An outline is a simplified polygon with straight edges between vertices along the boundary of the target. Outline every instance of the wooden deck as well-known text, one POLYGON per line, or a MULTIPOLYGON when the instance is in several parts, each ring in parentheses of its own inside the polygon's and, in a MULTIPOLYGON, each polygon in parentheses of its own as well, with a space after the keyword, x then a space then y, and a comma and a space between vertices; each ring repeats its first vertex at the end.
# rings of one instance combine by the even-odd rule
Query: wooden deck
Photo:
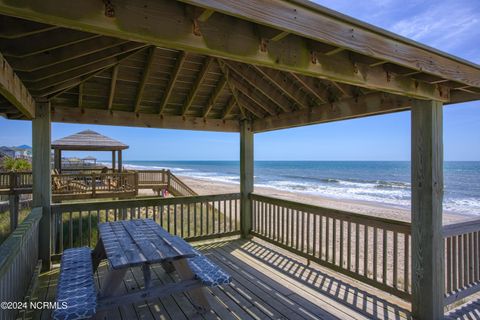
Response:
MULTIPOLYGON (((128 305, 108 312, 107 319, 327 319, 409 319, 408 303, 374 288, 353 281, 347 277, 314 264, 308 264, 307 260, 259 240, 255 239, 250 241, 239 240, 200 246, 200 250, 233 276, 233 284, 208 290, 212 309, 209 313, 202 315, 196 313, 188 297, 184 293, 146 303, 128 305)), ((55 295, 58 272, 57 268, 51 272, 42 274, 35 297, 39 301, 51 301, 55 295)), ((131 269, 124 281, 123 291, 135 290, 144 284, 140 270, 131 269)), ((160 265, 154 268, 153 282, 169 283, 175 280, 175 275, 171 276, 164 273, 160 265)), ((26 319, 49 319, 49 311, 43 311, 42 313, 28 314, 26 319)), ((102 264, 96 276, 98 286, 106 271, 106 265, 102 264)))

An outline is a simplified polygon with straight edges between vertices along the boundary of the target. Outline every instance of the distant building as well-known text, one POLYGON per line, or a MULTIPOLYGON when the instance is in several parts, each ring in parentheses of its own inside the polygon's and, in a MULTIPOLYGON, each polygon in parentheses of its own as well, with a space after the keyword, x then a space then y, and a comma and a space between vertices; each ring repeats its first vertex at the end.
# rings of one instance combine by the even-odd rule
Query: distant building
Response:
POLYGON ((30 146, 26 145, 20 145, 22 146, 14 147, 11 149, 15 150, 15 157, 18 158, 31 158, 32 156, 32 149, 30 146))
POLYGON ((16 151, 12 148, 10 148, 5 146, 1 146, 0 149, 0 155, 1 153, 3 157, 7 157, 14 158, 16 157, 16 151))

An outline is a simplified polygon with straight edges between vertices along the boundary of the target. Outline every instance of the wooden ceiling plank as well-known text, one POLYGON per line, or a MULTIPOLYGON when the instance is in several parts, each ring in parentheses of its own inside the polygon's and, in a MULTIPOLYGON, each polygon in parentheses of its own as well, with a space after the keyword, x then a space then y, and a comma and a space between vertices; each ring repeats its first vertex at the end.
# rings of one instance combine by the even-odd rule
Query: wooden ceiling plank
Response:
POLYGON ((19 72, 19 74, 25 82, 37 82, 56 76, 82 68, 105 59, 111 58, 136 49, 143 45, 133 42, 129 42, 97 52, 92 54, 69 60, 65 62, 53 65, 30 72, 19 72))
POLYGON ((53 5, 42 7, 40 11, 31 9, 39 7, 35 0, 22 1, 21 5, 15 2, 0 0, 0 13, 76 29, 147 43, 178 50, 184 50, 273 68, 278 70, 294 72, 376 90, 423 99, 447 102, 449 98, 449 89, 442 86, 419 82, 409 78, 389 75, 381 66, 372 68, 367 65, 355 65, 341 52, 333 56, 320 55, 316 63, 310 59, 311 53, 308 43, 314 40, 332 44, 376 58, 407 66, 480 88, 480 68, 459 59, 453 59, 432 49, 427 50, 405 40, 399 41, 393 36, 382 35, 371 27, 353 27, 354 36, 338 33, 349 25, 359 23, 345 21, 300 5, 287 1, 268 2, 268 6, 260 0, 181 0, 191 4, 225 13, 229 15, 216 14, 200 25, 202 34, 196 35, 192 32, 193 22, 185 7, 180 6, 178 2, 165 0, 144 2, 133 1, 127 6, 117 6, 115 19, 104 19, 104 3, 94 0, 85 0, 79 3, 74 2, 67 18, 64 13, 64 3, 60 1, 58 6, 53 5), (256 25, 250 21, 292 33, 284 44, 277 40, 277 48, 265 55, 262 51, 261 39, 255 35, 256 25), (139 13, 134 16, 129 14, 132 10, 139 13), (301 16, 301 19, 293 19, 292 15, 301 16), (145 15, 151 19, 145 20, 145 15))
POLYGON ((189 94, 182 109, 182 116, 185 116, 189 110, 192 105, 195 98, 199 89, 203 82, 208 72, 210 67, 214 61, 212 57, 207 57, 204 62, 201 69, 198 74, 197 77, 189 94))
POLYGON ((243 108, 247 110, 256 117, 260 119, 264 119, 265 115, 261 110, 262 108, 253 100, 249 97, 245 95, 240 91, 236 93, 238 98, 239 103, 243 108))
POLYGON ((24 85, 20 79, 15 73, 3 56, 0 53, 0 94, 7 100, 16 108, 29 119, 33 119, 35 116, 35 102, 32 96, 29 91, 24 85))
POLYGON ((375 92, 367 95, 355 98, 347 98, 337 102, 320 106, 309 110, 298 110, 288 114, 282 114, 276 117, 266 117, 260 120, 254 120, 253 127, 254 132, 262 132, 305 125, 322 123, 348 119, 365 116, 382 114, 407 110, 411 107, 412 99, 396 95, 375 92))
POLYGON ((126 111, 112 111, 105 109, 91 109, 86 106, 83 109, 70 107, 56 107, 52 108, 52 121, 57 122, 91 124, 98 124, 120 126, 138 127, 159 128, 178 129, 227 132, 239 132, 239 124, 238 120, 206 119, 189 117, 151 114, 140 113, 138 114, 126 111))
POLYGON ((229 79, 238 90, 244 95, 248 97, 264 110, 266 112, 271 115, 274 115, 278 114, 277 107, 272 105, 270 101, 265 97, 255 88, 248 85, 242 80, 237 77, 239 76, 231 76, 229 79))
POLYGON ((145 46, 134 51, 125 54, 116 58, 116 61, 112 64, 107 64, 104 68, 83 76, 78 78, 72 79, 68 81, 61 84, 50 87, 46 90, 37 93, 38 96, 44 97, 48 97, 52 99, 90 79, 95 76, 100 74, 106 70, 118 64, 124 60, 129 58, 137 53, 147 46, 146 44, 145 46))
POLYGON ((41 91, 54 86, 67 82, 71 81, 71 80, 91 73, 100 70, 110 67, 118 63, 119 59, 126 56, 130 56, 131 53, 136 53, 140 49, 141 49, 148 45, 141 44, 137 44, 136 46, 115 56, 99 60, 89 65, 74 70, 70 72, 64 73, 58 76, 54 76, 42 81, 30 83, 28 86, 31 91, 41 91))
POLYGON ((328 100, 328 96, 326 90, 317 86, 315 86, 314 80, 319 80, 317 79, 307 77, 294 73, 290 73, 291 76, 299 83, 312 95, 322 103, 326 103, 328 100))
POLYGON ((313 102, 308 97, 304 95, 294 86, 293 82, 289 81, 287 75, 276 70, 272 69, 254 66, 255 69, 274 84, 286 95, 295 102, 299 109, 303 109, 308 108, 313 106, 313 102))
POLYGON ((226 77, 222 74, 221 78, 216 85, 214 91, 211 95, 204 110, 202 117, 207 118, 209 114, 216 102, 219 97, 225 88, 227 84, 226 77))
POLYGON ((5 56, 9 57, 26 58, 36 54, 55 49, 68 46, 83 41, 99 37, 99 34, 81 32, 74 30, 68 30, 60 28, 56 28, 50 32, 38 34, 25 38, 21 38, 13 40, 0 40, 0 47, 5 56), (51 35, 52 32, 56 34, 51 35))
POLYGON ((185 52, 181 51, 178 56, 173 70, 171 74, 170 73, 170 78, 166 89, 162 97, 162 99, 160 103, 159 114, 162 114, 164 110, 173 91, 174 86, 182 68, 187 56, 185 52))
POLYGON ((19 71, 32 72, 40 69, 47 68, 51 66, 98 52, 117 46, 121 44, 129 43, 131 41, 108 37, 100 36, 95 38, 87 40, 65 47, 50 50, 48 54, 40 53, 36 55, 32 56, 28 59, 10 57, 9 60, 13 68, 19 71))
POLYGON ((281 109, 286 112, 290 112, 292 110, 291 106, 292 102, 278 91, 277 87, 272 84, 264 79, 258 76, 255 71, 244 64, 233 62, 226 60, 222 60, 228 67, 232 72, 234 72, 247 81, 252 86, 256 88, 271 101, 275 104, 281 109))
POLYGON ((269 40, 274 41, 278 41, 284 38, 290 34, 289 32, 284 31, 280 31, 280 32, 269 40))
POLYGON ((112 77, 110 85, 109 97, 108 102, 107 108, 108 110, 112 110, 116 87, 117 79, 119 70, 119 66, 117 63, 117 65, 113 67, 112 73, 112 77))
POLYGON ((227 85, 229 88, 232 94, 232 96, 235 101, 235 103, 238 107, 241 113, 241 120, 247 119, 246 118, 246 114, 244 109, 239 102, 238 94, 237 90, 230 80, 230 71, 228 67, 226 66, 225 61, 221 60, 222 59, 217 59, 217 62, 223 74, 226 79, 227 85))
POLYGON ((232 95, 228 102, 226 107, 222 115, 222 119, 224 119, 225 120, 231 113, 236 104, 236 101, 234 96, 232 95))
POLYGON ((142 97, 145 89, 146 84, 150 75, 150 74, 155 56, 155 47, 153 46, 149 48, 149 49, 142 76, 141 81, 139 82, 136 99, 135 98, 134 113, 138 113, 140 109, 142 97))

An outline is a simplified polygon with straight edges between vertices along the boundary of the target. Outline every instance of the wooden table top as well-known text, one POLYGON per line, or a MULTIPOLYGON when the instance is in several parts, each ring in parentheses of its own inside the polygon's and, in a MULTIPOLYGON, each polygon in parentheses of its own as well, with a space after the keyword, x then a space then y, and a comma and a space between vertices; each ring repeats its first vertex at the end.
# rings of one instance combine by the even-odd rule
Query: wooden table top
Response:
POLYGON ((113 222, 100 223, 99 226, 100 237, 103 243, 108 260, 111 268, 115 269, 119 269, 148 264, 172 261, 178 259, 194 257, 198 254, 191 245, 178 236, 173 236, 151 219, 140 219, 136 220, 124 220, 113 222))

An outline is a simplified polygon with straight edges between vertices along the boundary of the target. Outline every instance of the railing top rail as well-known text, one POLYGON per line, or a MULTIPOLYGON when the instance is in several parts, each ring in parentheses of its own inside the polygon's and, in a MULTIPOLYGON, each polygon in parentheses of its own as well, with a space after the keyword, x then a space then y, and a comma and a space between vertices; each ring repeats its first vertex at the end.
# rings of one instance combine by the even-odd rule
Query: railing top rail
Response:
POLYGON ((123 176, 131 176, 135 175, 135 172, 109 172, 107 173, 66 173, 52 174, 52 177, 89 177, 96 176, 94 177, 123 176))
POLYGON ((468 233, 480 231, 480 218, 474 218, 469 220, 456 223, 449 224, 444 226, 443 229, 443 236, 446 237, 454 236, 468 233))
POLYGON ((9 236, 0 246, 0 279, 12 261, 15 257, 24 242, 26 237, 31 229, 31 228, 36 226, 40 220, 42 216, 42 210, 41 206, 36 208, 33 208, 31 212, 19 226, 9 236))
POLYGON ((322 215, 334 218, 342 218, 343 220, 361 223, 368 225, 379 225, 388 229, 399 229, 396 231, 401 231, 406 233, 410 233, 411 225, 409 222, 373 216, 352 212, 345 211, 297 202, 253 193, 249 197, 253 200, 267 201, 276 205, 288 207, 296 210, 303 211, 318 215, 322 215))
POLYGON ((231 193, 227 194, 206 195, 198 196, 192 196, 169 198, 156 197, 136 199, 101 201, 93 201, 77 203, 70 203, 52 204, 52 213, 74 211, 72 212, 81 211, 91 211, 109 209, 117 209, 144 206, 170 205, 179 204, 188 204, 202 202, 239 199, 241 193, 231 193))

